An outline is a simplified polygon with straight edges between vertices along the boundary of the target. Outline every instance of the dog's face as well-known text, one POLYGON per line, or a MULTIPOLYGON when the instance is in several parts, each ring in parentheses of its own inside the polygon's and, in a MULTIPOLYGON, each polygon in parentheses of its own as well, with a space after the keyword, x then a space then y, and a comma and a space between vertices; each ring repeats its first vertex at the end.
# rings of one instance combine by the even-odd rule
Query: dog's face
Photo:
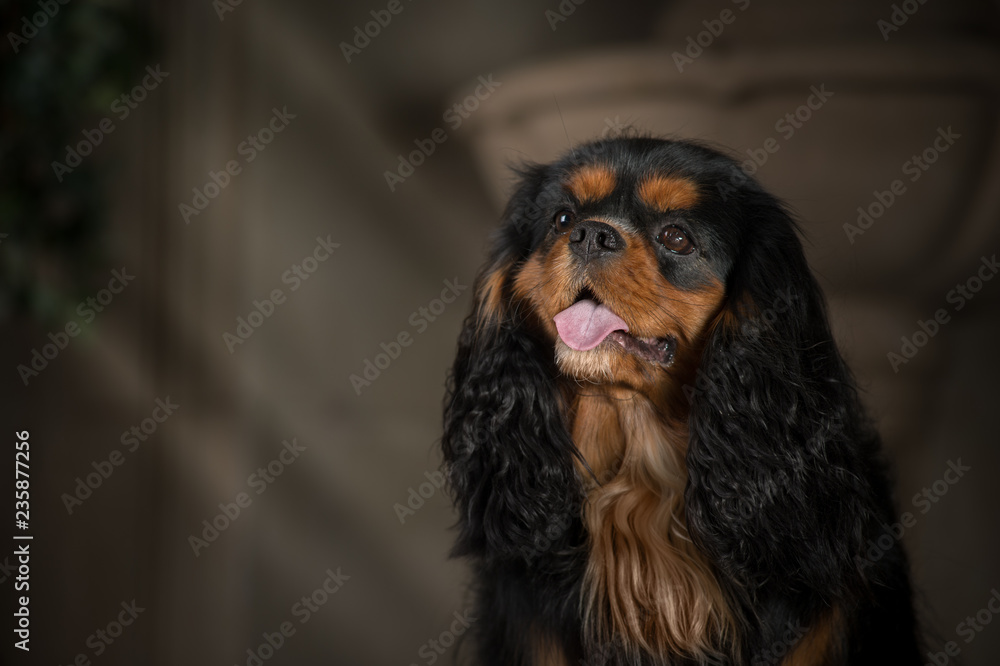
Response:
POLYGON ((692 145, 641 139, 625 139, 589 145, 563 162, 535 170, 510 205, 523 208, 520 217, 513 215, 527 242, 528 252, 512 271, 513 295, 529 305, 537 316, 536 323, 553 344, 559 371, 570 378, 599 383, 614 383, 649 392, 695 364, 706 333, 720 311, 725 294, 725 283, 738 242, 737 216, 732 211, 736 198, 724 196, 733 172, 728 163, 715 154, 692 145))

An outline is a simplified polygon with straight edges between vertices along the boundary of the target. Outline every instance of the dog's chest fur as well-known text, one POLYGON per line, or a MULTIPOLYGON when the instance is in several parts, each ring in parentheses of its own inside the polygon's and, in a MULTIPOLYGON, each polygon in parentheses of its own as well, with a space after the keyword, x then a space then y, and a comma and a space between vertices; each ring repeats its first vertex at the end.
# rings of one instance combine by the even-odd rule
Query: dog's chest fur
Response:
POLYGON ((600 642, 626 635, 629 643, 661 655, 681 653, 698 658, 714 654, 726 636, 732 636, 732 624, 723 595, 708 562, 691 541, 684 516, 685 462, 687 431, 683 424, 670 424, 647 398, 632 391, 594 386, 581 389, 570 412, 572 437, 591 470, 581 469, 581 476, 588 485, 583 517, 589 536, 589 559, 583 587, 585 634, 600 642))

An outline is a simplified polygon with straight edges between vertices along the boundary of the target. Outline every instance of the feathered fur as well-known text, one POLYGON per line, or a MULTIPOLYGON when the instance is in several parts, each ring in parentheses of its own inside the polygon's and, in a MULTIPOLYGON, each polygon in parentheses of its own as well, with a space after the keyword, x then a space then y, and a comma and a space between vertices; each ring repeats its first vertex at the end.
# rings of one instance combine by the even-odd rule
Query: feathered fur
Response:
POLYGON ((442 445, 448 479, 459 515, 455 555, 469 558, 475 570, 478 613, 475 655, 482 666, 673 664, 777 665, 918 664, 920 660, 906 557, 897 542, 875 562, 865 552, 896 517, 878 436, 865 415, 854 381, 834 342, 821 292, 808 268, 794 223, 781 204, 719 152, 687 142, 630 137, 583 145, 556 163, 525 168, 476 285, 476 307, 465 324, 448 387, 442 445), (574 351, 560 341, 551 317, 584 296, 605 304, 628 322, 630 333, 677 346, 670 362, 652 364, 606 341, 591 351, 574 351), (621 236, 613 251, 592 260, 570 252, 579 233, 552 223, 565 210, 572 220, 606 222, 621 236), (679 225, 695 240, 696 252, 683 256, 656 244, 664 225, 679 225))

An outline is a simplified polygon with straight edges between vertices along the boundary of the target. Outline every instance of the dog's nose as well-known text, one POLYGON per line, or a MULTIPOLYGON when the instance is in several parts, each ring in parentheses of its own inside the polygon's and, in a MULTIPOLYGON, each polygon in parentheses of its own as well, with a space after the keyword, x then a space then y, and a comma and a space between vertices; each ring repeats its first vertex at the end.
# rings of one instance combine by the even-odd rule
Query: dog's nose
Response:
POLYGON ((588 220, 578 224, 569 235, 569 246, 571 250, 585 261, 598 258, 607 254, 622 251, 625 247, 625 242, 617 230, 608 224, 594 220, 588 220))

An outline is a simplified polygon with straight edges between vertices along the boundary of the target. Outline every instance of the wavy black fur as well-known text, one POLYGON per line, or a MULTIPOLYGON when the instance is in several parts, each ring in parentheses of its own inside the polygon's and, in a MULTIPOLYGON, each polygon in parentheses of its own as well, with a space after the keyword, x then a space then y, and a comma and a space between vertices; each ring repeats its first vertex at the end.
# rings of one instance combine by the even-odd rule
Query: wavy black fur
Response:
MULTIPOLYGON (((513 261, 514 269, 540 245, 560 204, 555 186, 572 166, 597 159, 625 167, 646 164, 687 174, 714 196, 698 210, 713 225, 714 269, 725 285, 729 325, 717 327, 708 341, 695 384, 687 392, 691 401, 686 518, 695 542, 708 556, 741 624, 741 635, 724 664, 775 665, 801 635, 837 606, 845 622, 834 640, 844 646, 837 664, 920 664, 906 557, 898 543, 869 561, 870 546, 896 518, 878 436, 865 416, 854 382, 833 341, 822 294, 806 263, 794 223, 781 205, 725 156, 696 144, 639 138, 606 140, 583 146, 553 165, 527 168, 506 212, 483 276, 513 261)), ((472 560, 477 592, 476 657, 480 665, 532 665, 534 631, 553 636, 570 664, 629 664, 628 650, 616 643, 582 652, 592 641, 582 635, 580 597, 588 540, 580 517, 584 498, 551 346, 507 289, 504 317, 487 321, 479 309, 467 319, 448 386, 442 444, 447 474, 459 514, 459 533, 453 554, 472 560)), ((664 663, 647 656, 641 664, 664 663)))

